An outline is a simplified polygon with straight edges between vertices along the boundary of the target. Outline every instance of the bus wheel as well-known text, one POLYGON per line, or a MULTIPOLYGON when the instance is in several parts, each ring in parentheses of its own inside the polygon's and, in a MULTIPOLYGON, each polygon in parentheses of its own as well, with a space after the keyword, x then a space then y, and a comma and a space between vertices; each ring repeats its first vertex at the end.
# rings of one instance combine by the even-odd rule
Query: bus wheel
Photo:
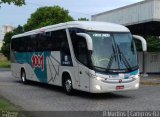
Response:
POLYGON ((72 95, 73 93, 72 81, 70 77, 68 75, 65 77, 64 86, 65 90, 68 95, 72 95))
POLYGON ((22 83, 26 84, 27 83, 25 70, 22 69, 21 72, 21 79, 22 83))

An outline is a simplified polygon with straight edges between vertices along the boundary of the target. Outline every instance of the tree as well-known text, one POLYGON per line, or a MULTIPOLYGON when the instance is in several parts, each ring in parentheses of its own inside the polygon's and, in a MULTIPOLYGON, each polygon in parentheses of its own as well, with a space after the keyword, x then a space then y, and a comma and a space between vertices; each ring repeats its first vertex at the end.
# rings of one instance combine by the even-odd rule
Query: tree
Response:
POLYGON ((159 47, 160 43, 160 38, 155 36, 151 36, 147 38, 147 44, 149 53, 150 52, 160 52, 160 45, 159 47))
POLYGON ((19 25, 18 26, 18 27, 13 30, 14 35, 17 34, 23 33, 24 31, 24 30, 23 26, 19 25))
POLYGON ((21 6, 25 4, 25 0, 0 0, 0 6, 2 3, 7 4, 5 3, 9 4, 13 3, 14 5, 21 6))
MULTIPOLYGON (((147 38, 146 36, 147 46, 147 51, 150 52, 160 52, 160 45, 159 47, 160 43, 160 38, 156 36, 148 36, 147 38)), ((138 51, 142 51, 142 48, 141 41, 137 40, 135 40, 137 49, 138 51)))
POLYGON ((58 6, 55 6, 51 7, 42 7, 37 9, 37 11, 30 15, 32 16, 28 19, 27 24, 24 25, 25 32, 26 31, 27 31, 35 29, 46 26, 55 24, 69 21, 73 21, 73 19, 69 14, 68 10, 65 10, 65 9, 58 6))
POLYGON ((4 41, 3 45, 1 49, 1 53, 2 52, 4 56, 6 56, 9 61, 10 57, 10 45, 11 37, 13 36, 13 32, 9 32, 5 34, 4 38, 3 42, 4 41))
POLYGON ((89 19, 85 18, 78 18, 78 21, 89 21, 89 19))
POLYGON ((10 44, 12 36, 18 34, 23 33, 23 27, 19 25, 19 26, 12 31, 5 34, 3 41, 4 42, 2 47, 1 50, 1 52, 4 53, 2 54, 6 56, 9 61, 10 57, 10 44))

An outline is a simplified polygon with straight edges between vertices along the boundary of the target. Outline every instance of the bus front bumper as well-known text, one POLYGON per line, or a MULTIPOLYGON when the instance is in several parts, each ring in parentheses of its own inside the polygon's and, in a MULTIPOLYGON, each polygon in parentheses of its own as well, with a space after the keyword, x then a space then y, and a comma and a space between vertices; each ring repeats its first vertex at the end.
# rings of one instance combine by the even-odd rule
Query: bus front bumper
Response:
POLYGON ((135 79, 134 81, 126 83, 119 82, 115 83, 108 83, 95 79, 91 79, 90 82, 90 92, 93 93, 105 93, 109 92, 122 91, 131 90, 135 90, 139 88, 139 86, 140 78, 135 79))

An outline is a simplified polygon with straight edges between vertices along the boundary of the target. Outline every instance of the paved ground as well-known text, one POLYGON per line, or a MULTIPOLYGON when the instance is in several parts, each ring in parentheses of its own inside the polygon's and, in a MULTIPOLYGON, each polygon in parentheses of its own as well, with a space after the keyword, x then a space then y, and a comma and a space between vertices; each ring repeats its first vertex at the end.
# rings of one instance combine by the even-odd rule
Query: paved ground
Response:
POLYGON ((5 69, 0 69, 0 95, 1 95, 8 99, 13 103, 20 106, 26 110, 31 111, 41 111, 39 110, 46 111, 57 111, 55 110, 62 111, 84 111, 89 110, 87 111, 108 110, 140 110, 138 111, 146 110, 144 111, 153 110, 159 110, 160 108, 160 86, 141 86, 139 90, 134 91, 118 92, 105 94, 101 94, 93 95, 88 93, 80 92, 77 93, 73 96, 67 96, 60 87, 48 86, 37 83, 31 83, 28 85, 23 85, 19 80, 11 78, 11 73, 9 70, 5 69))
POLYGON ((153 75, 148 75, 148 77, 142 77, 141 83, 142 82, 151 82, 149 83, 160 85, 160 74, 155 75, 151 74, 153 75))

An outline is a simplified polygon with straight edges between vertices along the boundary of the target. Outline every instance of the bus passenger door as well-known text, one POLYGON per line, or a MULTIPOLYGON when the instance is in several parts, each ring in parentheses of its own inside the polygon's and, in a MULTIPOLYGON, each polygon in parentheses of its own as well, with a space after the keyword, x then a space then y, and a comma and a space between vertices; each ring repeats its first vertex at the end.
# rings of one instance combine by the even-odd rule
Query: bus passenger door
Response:
POLYGON ((78 67, 79 75, 80 86, 80 90, 87 91, 89 91, 89 77, 88 72, 89 70, 87 66, 88 66, 88 56, 87 52, 88 54, 86 40, 83 38, 79 38, 77 45, 77 50, 75 54, 76 54, 76 58, 78 59, 79 63, 78 67))
POLYGON ((80 89, 84 91, 89 91, 89 81, 88 68, 81 64, 79 64, 79 77, 80 85, 80 89))

